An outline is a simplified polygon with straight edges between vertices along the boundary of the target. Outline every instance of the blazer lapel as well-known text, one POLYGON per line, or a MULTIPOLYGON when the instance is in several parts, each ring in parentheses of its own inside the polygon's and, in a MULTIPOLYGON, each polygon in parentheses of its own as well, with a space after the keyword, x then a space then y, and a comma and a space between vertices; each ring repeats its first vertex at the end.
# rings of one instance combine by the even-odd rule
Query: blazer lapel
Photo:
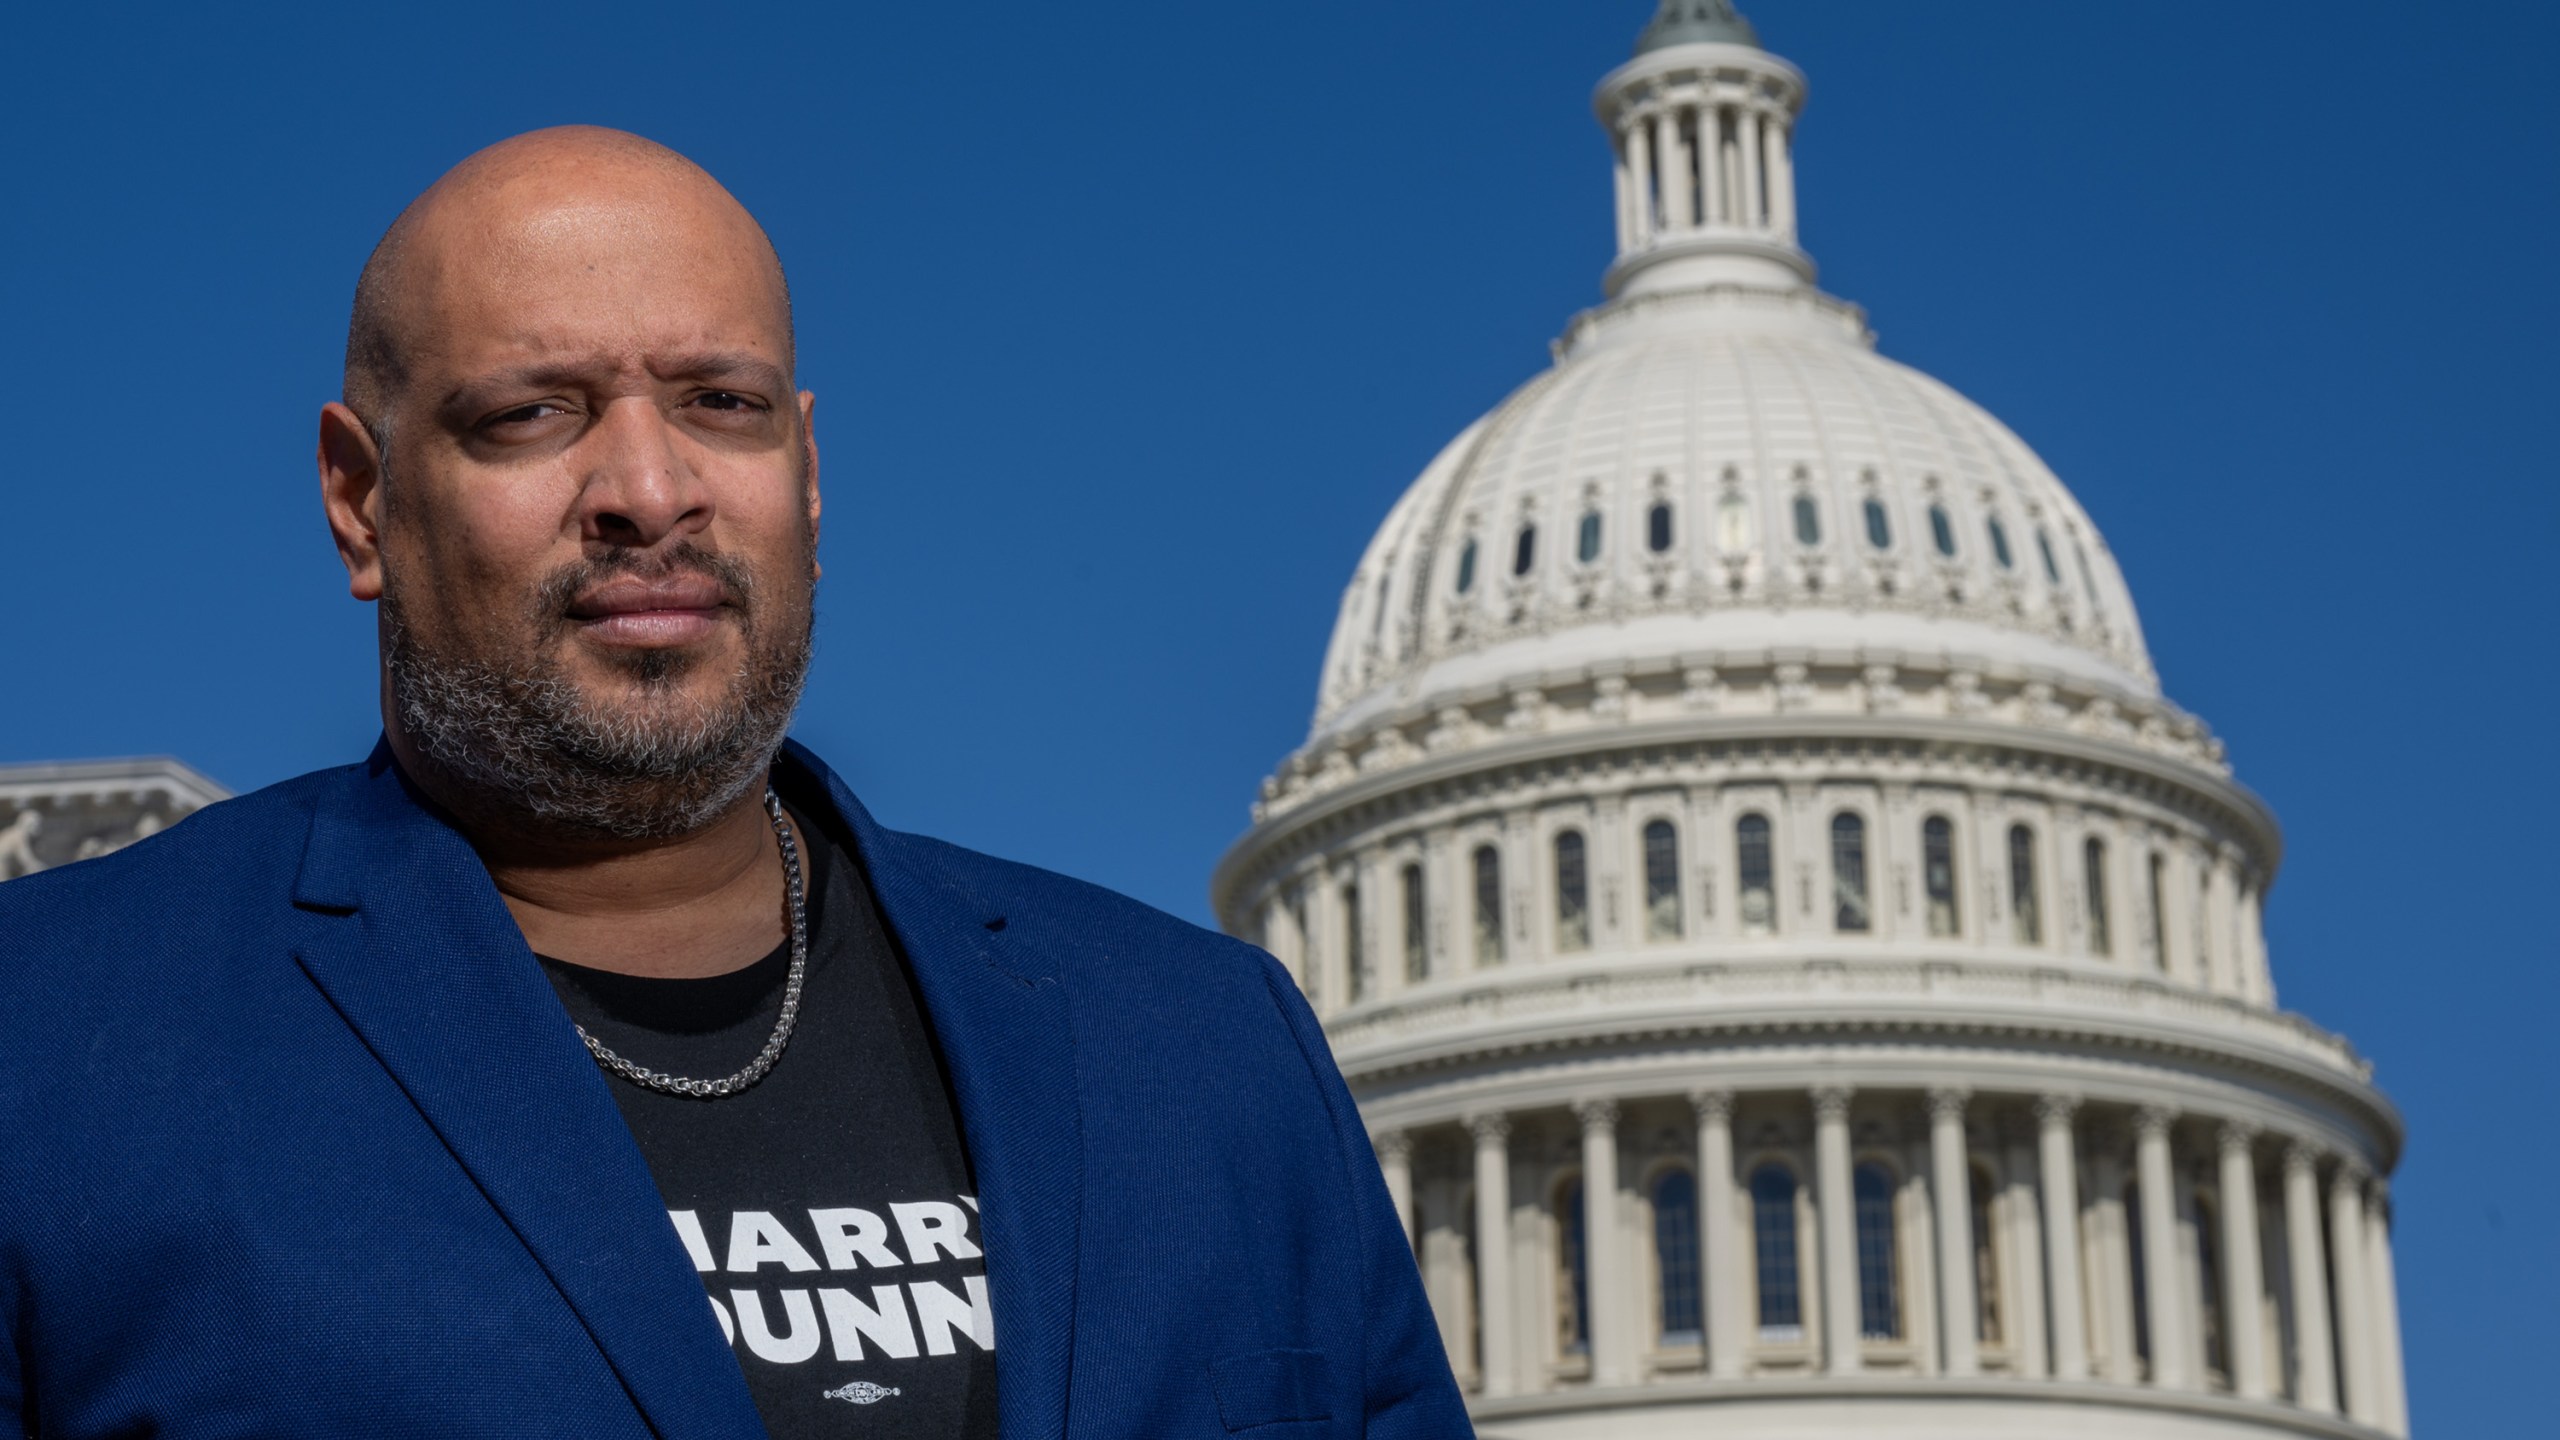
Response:
POLYGON ((662 1436, 762 1438, 760 1419, 648 1171, 606 1088, 469 844, 412 794, 382 746, 316 814, 294 901, 337 918, 315 924, 296 958, 386 1068, 536 1259, 595 1342, 652 1429, 662 1436))
POLYGON ((1083 1146, 1068 1001, 1059 977, 1035 949, 1008 941, 1005 918, 950 870, 937 844, 880 828, 837 776, 805 748, 790 744, 781 762, 807 772, 843 817, 883 915, 911 966, 949 1076, 977 1186, 996 1333, 999 1421, 1005 1440, 1053 1440, 1065 1433, 1075 1305, 1083 1146))

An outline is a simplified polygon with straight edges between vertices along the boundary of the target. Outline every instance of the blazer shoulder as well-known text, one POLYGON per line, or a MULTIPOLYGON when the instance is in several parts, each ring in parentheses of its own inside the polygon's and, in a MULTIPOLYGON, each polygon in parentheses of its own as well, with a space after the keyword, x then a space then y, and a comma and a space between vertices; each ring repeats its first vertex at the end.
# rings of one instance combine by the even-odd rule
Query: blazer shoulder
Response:
POLYGON ((911 866, 941 875, 955 896, 965 897, 983 923, 1082 962, 1109 968, 1212 967, 1260 982, 1264 969, 1277 964, 1257 946, 1191 922, 1107 887, 1035 865, 993 856, 929 836, 892 832, 911 866))
POLYGON ((167 927, 191 917, 234 910, 237 899, 267 890, 271 875, 287 886, 301 859, 315 809, 359 767, 337 767, 300 776, 204 807, 157 834, 101 856, 56 867, 0 885, 0 934, 20 953, 39 953, 79 938, 113 934, 144 925, 167 927))

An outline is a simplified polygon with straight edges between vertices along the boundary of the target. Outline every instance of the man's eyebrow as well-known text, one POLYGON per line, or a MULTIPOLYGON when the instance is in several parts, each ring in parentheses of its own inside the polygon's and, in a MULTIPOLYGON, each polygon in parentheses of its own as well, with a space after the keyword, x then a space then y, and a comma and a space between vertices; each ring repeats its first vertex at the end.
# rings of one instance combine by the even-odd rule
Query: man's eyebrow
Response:
MULTIPOLYGON (((609 364, 590 361, 547 361, 489 371, 460 381, 445 397, 439 409, 449 409, 507 392, 550 389, 590 382, 614 368, 609 364)), ((679 353, 647 361, 649 372, 658 380, 730 381, 778 390, 787 382, 782 367, 749 351, 711 350, 679 353)))

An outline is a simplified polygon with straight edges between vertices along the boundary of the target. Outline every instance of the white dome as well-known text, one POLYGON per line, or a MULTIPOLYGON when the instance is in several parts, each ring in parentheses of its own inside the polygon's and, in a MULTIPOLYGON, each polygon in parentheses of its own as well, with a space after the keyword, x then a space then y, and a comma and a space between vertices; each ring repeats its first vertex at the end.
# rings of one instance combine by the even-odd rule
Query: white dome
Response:
POLYGON ((1711 665, 1788 651, 1835 652, 2037 676, 2140 704, 2159 695, 2130 594, 2110 553, 2079 504, 2028 447, 1988 413, 1936 380, 1876 354, 1859 312, 1812 289, 1728 285, 1626 296, 1576 321, 1553 366, 1452 442, 1392 509, 1349 584, 1323 670, 1316 736, 1355 732, 1382 714, 1590 665, 1670 660, 1711 665))

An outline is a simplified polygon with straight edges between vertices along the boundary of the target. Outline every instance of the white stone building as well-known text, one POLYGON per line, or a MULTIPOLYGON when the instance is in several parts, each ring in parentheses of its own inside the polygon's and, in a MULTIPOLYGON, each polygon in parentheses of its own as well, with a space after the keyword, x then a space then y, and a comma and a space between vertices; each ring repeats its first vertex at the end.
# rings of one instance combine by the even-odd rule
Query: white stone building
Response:
POLYGON ((2344 1436, 2407 1433, 2386 1190, 2402 1124, 2346 1041, 2278 1008, 2260 923, 2280 836, 2203 724, 2162 695, 2125 580, 2080 504, 2013 433, 1943 384, 1877 355, 1859 309, 1820 292, 1798 241, 1790 136, 1805 84, 1723 0, 1666 0, 1631 61, 1602 80, 1595 103, 1615 151, 1619 250, 1600 306, 1570 321, 1551 366, 1453 441, 1391 510, 1346 589, 1308 742, 1280 766, 1213 883, 1221 923, 1276 953, 1310 995, 1367 1119, 1477 1421, 1488 1436, 2344 1436))
POLYGON ((168 827, 196 810, 229 796, 221 786, 177 760, 158 757, 0 766, 0 881, 111 852, 168 827))

